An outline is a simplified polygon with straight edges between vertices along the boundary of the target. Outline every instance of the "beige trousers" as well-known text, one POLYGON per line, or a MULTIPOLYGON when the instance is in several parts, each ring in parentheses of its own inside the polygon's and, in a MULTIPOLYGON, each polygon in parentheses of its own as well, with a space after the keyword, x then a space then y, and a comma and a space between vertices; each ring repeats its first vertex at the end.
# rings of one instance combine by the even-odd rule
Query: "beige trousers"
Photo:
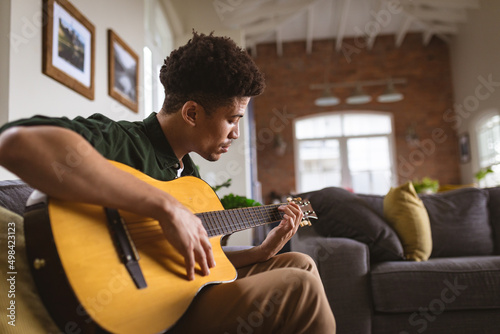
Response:
POLYGON ((278 255, 267 261, 238 269, 238 279, 234 282, 211 286, 203 290, 196 298, 188 311, 168 333, 188 334, 192 333, 243 334, 255 334, 259 333, 272 334, 282 333, 287 334, 309 333, 318 334, 331 334, 336 332, 335 320, 328 302, 315 264, 311 258, 305 254, 292 252, 278 255))

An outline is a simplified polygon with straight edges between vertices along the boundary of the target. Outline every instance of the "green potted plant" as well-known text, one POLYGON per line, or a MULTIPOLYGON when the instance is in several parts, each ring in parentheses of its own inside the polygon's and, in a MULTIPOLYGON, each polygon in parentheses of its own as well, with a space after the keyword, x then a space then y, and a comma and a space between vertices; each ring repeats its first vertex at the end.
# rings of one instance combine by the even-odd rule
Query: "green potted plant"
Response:
POLYGON ((435 193, 438 191, 439 187, 439 181, 428 177, 425 177, 420 180, 416 179, 412 182, 414 186, 416 192, 420 194, 426 194, 435 193))
POLYGON ((485 178, 487 174, 493 173, 493 171, 492 166, 486 166, 488 167, 481 168, 475 175, 475 177, 478 183, 485 178))
MULTIPOLYGON (((262 205, 262 204, 252 199, 250 199, 244 196, 235 195, 231 192, 230 194, 223 196, 220 200, 225 210, 229 209, 249 207, 262 205)), ((232 179, 228 179, 223 183, 218 185, 212 186, 212 188, 216 194, 218 190, 225 187, 230 187, 232 179)))

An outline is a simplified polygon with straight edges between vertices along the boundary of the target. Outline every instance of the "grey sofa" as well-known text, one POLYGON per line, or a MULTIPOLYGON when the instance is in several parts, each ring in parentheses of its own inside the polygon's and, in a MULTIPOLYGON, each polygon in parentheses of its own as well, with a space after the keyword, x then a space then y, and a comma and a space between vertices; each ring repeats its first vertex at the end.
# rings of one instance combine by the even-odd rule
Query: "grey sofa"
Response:
POLYGON ((0 206, 1 206, 17 214, 22 216, 24 212, 27 199, 33 191, 33 189, 21 180, 9 180, 7 181, 0 181, 0 206))
POLYGON ((329 301, 337 321, 338 334, 356 333, 360 334, 367 333, 500 333, 500 188, 480 189, 468 188, 430 195, 421 196, 431 222, 433 250, 429 260, 421 262, 412 262, 404 260, 402 247, 396 234, 383 219, 383 196, 353 194, 339 188, 326 188, 300 195, 310 200, 319 217, 313 227, 301 228, 291 241, 291 249, 309 254, 317 263, 329 301))

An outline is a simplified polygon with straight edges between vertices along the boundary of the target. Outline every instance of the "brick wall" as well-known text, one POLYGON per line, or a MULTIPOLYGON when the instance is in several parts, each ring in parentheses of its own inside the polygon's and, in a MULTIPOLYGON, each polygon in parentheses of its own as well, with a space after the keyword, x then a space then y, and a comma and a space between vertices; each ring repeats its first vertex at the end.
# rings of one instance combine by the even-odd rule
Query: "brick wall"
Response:
MULTIPOLYGON (((460 183, 458 143, 455 130, 444 114, 453 107, 453 94, 448 44, 434 37, 428 45, 423 45, 421 34, 408 34, 400 48, 395 47, 394 36, 379 36, 371 50, 356 47, 360 42, 352 39, 344 39, 344 52, 335 52, 335 40, 314 41, 311 55, 305 52, 305 42, 291 42, 283 44, 283 56, 277 56, 275 44, 259 44, 255 61, 265 74, 267 86, 265 93, 254 99, 254 104, 258 175, 258 179, 262 184, 263 201, 268 201, 270 192, 274 191, 280 194, 287 194, 295 190, 295 175, 293 139, 293 118, 331 111, 360 110, 370 110, 391 112, 394 118, 395 144, 395 154, 399 183, 426 176, 438 179, 441 184, 456 184, 460 183), (345 98, 352 92, 351 88, 335 89, 335 94, 343 99, 340 105, 332 107, 316 107, 313 101, 322 94, 320 90, 310 90, 310 85, 324 83, 326 72, 329 82, 349 82, 386 79, 390 76, 396 78, 406 78, 408 84, 395 86, 406 96, 401 102, 381 104, 374 99, 371 103, 357 106, 344 104, 345 98), (278 132, 288 145, 283 155, 277 157, 273 140, 278 132), (409 145, 405 138, 407 130, 413 123, 421 146, 409 145)), ((385 86, 363 87, 366 92, 374 96, 383 93, 385 86)))

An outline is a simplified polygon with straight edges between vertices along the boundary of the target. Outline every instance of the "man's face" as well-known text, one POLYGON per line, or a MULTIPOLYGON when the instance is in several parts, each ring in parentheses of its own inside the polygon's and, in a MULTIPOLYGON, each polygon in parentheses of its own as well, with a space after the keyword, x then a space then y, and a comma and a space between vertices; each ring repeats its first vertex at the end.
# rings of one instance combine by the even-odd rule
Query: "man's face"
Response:
POLYGON ((233 140, 239 138, 239 121, 244 115, 245 111, 250 99, 249 97, 235 99, 234 104, 216 109, 209 117, 205 114, 202 115, 202 122, 198 122, 199 126, 197 133, 199 140, 199 144, 196 152, 209 161, 216 161, 220 158, 222 154, 227 152, 233 140))

